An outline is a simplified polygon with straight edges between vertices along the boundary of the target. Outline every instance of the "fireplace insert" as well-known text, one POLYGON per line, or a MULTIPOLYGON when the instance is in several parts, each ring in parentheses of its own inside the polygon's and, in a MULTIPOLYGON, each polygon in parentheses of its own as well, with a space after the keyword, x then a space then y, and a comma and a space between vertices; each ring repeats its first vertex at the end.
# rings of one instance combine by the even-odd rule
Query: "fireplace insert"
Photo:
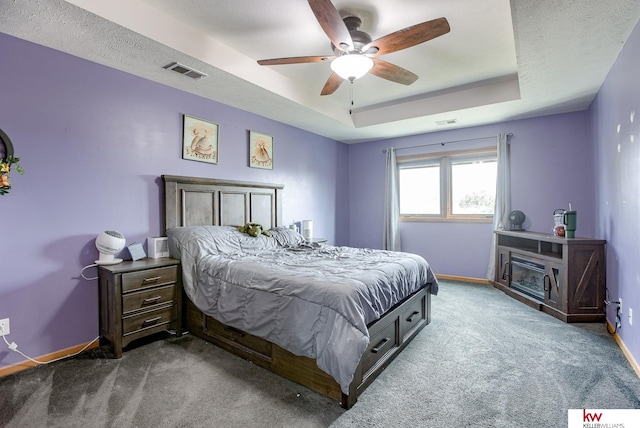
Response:
POLYGON ((510 287, 528 295, 543 302, 545 298, 546 280, 546 273, 544 264, 535 261, 513 256, 511 260, 511 282, 510 287))

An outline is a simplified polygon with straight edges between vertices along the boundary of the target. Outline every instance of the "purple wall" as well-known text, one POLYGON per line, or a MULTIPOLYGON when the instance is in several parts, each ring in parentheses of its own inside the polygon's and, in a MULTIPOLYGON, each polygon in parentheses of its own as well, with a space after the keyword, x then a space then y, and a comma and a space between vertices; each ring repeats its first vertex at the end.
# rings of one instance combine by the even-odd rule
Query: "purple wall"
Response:
MULTIPOLYGON (((526 229, 545 233, 551 230, 553 209, 566 208, 569 201, 578 212, 578 236, 605 238, 608 242, 608 282, 612 300, 622 296, 626 307, 640 308, 640 272, 637 266, 640 192, 639 117, 631 121, 631 111, 640 112, 638 87, 633 74, 639 69, 640 33, 636 28, 591 110, 347 146, 289 126, 1 34, 0 50, 5 66, 0 77, 0 126, 11 138, 27 174, 12 174, 14 188, 8 196, 0 196, 0 224, 3 228, 0 255, 0 318, 11 317, 11 337, 27 355, 39 356, 91 340, 98 334, 97 282, 80 279, 79 270, 98 256, 93 243, 97 232, 111 228, 122 231, 130 243, 161 234, 161 174, 188 175, 285 184, 284 223, 305 218, 314 219, 314 230, 335 244, 380 248, 382 243, 382 210, 385 159, 381 149, 391 146, 402 147, 495 135, 499 132, 511 132, 512 207, 527 213, 526 229), (180 159, 181 117, 183 112, 220 123, 220 164, 214 165, 180 159), (250 128, 275 136, 274 171, 247 168, 247 132, 250 128)), ((439 274, 484 278, 487 269, 492 225, 486 224, 432 223, 402 223, 403 250, 422 254, 439 274)), ((621 336, 637 360, 640 355, 640 338, 624 319, 621 336)), ((488 146, 495 141, 491 139, 432 148, 447 150, 488 146)), ((23 360, 0 346, 0 368, 23 360)))
MULTIPOLYGON (((286 225, 294 220, 313 219, 315 233, 337 244, 348 244, 348 222, 346 176, 347 146, 298 129, 5 35, 0 33, 0 50, 3 65, 0 77, 0 126, 9 136, 26 172, 23 176, 11 174, 13 188, 8 195, 0 196, 0 224, 3 230, 0 245, 0 318, 11 318, 11 338, 26 355, 39 356, 89 341, 98 334, 98 309, 97 282, 80 279, 80 268, 96 260, 95 235, 106 229, 120 230, 130 243, 161 234, 161 174, 184 175, 285 184, 283 219, 286 225), (216 165, 181 159, 182 113, 212 120, 220 125, 220 162, 216 165), (249 128, 275 136, 274 171, 247 168, 249 128)), ((0 350, 0 368, 22 361, 22 357, 1 345, 0 350)), ((86 275, 96 275, 92 268, 86 275)))
MULTIPOLYGON (((638 82, 638 71, 640 67, 640 24, 638 24, 617 59, 592 106, 593 140, 596 150, 597 192, 597 235, 608 241, 607 262, 607 282, 611 301, 623 300, 622 328, 618 333, 636 361, 640 361, 640 268, 638 260, 640 253, 640 88, 638 82), (628 323, 628 311, 631 307, 636 313, 633 326, 628 323)), ((607 318, 615 325, 615 305, 610 305, 607 318)))
MULTIPOLYGON (((592 171, 593 155, 587 123, 587 111, 507 122, 493 125, 441 132, 349 146, 350 245, 378 248, 382 245, 383 200, 385 156, 381 149, 391 146, 397 148, 498 135, 501 131, 515 134, 510 138, 512 193, 512 209, 522 210, 527 216, 524 226, 529 231, 550 233, 553 225, 553 211, 558 208, 567 208, 569 201, 578 212, 577 236, 591 237, 595 233, 594 194, 595 177, 592 171)), ((403 222, 400 226, 403 251, 420 254, 428 260, 436 273, 477 278, 485 278, 491 246, 492 224, 403 222)), ((494 137, 476 141, 401 150, 396 154, 401 155, 430 151, 450 151, 495 145, 494 137)))

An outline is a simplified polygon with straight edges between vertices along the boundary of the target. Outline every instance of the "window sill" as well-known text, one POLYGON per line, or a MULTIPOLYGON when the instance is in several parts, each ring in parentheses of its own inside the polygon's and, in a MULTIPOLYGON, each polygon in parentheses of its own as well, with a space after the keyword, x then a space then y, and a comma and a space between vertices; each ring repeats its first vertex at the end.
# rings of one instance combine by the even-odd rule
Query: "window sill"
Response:
POLYGON ((470 223, 493 224, 493 218, 461 217, 451 217, 447 218, 439 217, 412 216, 401 216, 399 220, 402 222, 422 222, 445 223, 470 223))

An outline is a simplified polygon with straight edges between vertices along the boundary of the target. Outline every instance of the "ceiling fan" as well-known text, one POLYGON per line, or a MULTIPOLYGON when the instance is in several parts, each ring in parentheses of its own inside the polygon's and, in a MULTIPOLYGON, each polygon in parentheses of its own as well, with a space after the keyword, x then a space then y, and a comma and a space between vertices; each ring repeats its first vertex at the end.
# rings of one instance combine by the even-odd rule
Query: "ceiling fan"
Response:
POLYGON ((322 28, 329 38, 335 55, 327 56, 315 56, 289 57, 261 60, 257 63, 261 65, 270 65, 293 64, 331 61, 331 67, 333 72, 322 89, 321 95, 329 95, 335 92, 344 80, 353 81, 369 72, 381 78, 406 85, 410 85, 418 79, 417 75, 401 67, 381 60, 375 57, 408 48, 438 37, 449 32, 450 28, 447 19, 443 17, 428 21, 405 28, 374 40, 367 33, 358 30, 361 24, 361 20, 354 16, 342 17, 330 0, 308 0, 309 5, 322 28))

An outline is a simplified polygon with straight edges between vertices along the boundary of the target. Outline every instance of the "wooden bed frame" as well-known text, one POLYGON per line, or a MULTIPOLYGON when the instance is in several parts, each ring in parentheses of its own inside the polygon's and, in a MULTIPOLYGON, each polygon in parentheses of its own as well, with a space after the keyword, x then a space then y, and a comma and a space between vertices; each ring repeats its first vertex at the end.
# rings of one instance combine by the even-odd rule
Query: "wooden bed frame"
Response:
MULTIPOLYGON (((358 397, 430 320, 431 301, 430 284, 394 307, 381 318, 368 326, 371 341, 361 360, 347 394, 343 393, 338 383, 329 375, 318 368, 314 359, 295 355, 271 342, 223 324, 201 312, 187 297, 183 296, 183 326, 194 335, 219 346, 260 366, 340 402, 343 408, 349 409, 354 405, 358 397)), ((248 222, 258 223, 268 228, 282 225, 282 185, 217 180, 212 179, 163 175, 165 194, 165 232, 175 227, 203 225, 243 225, 248 222)))

